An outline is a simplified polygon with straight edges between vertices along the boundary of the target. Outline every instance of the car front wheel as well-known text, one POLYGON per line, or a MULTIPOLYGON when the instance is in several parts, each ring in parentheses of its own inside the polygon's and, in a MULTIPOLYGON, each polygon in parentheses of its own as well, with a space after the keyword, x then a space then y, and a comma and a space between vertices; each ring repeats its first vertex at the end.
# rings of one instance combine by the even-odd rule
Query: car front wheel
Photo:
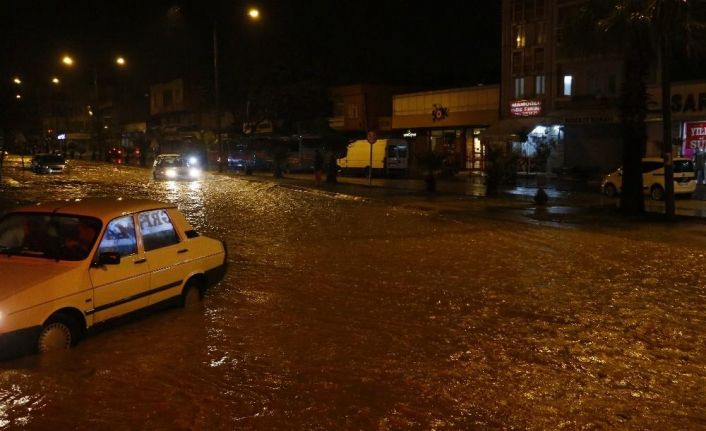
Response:
POLYGON ((652 187, 650 195, 653 200, 663 200, 664 196, 664 190, 660 185, 656 185, 652 187))
POLYGON ((37 346, 38 353, 44 353, 61 350, 66 350, 77 343, 79 334, 78 325, 71 317, 61 314, 57 314, 49 319, 43 326, 38 337, 37 346))
POLYGON ((613 184, 609 183, 604 186, 604 194, 609 197, 614 197, 617 195, 617 191, 616 187, 613 184))

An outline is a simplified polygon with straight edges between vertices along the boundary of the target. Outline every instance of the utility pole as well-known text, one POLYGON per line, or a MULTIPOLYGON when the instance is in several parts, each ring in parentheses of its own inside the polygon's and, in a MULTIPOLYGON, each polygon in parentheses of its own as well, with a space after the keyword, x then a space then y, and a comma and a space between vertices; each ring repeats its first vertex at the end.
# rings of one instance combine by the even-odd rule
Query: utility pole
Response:
POLYGON ((214 85, 216 116, 216 138, 218 145, 219 158, 218 165, 218 172, 223 172, 225 155, 224 144, 221 138, 221 115, 220 96, 219 73, 219 59, 218 44, 217 25, 217 21, 214 21, 213 28, 213 54, 214 76, 214 85))
POLYGON ((671 80, 670 67, 672 50, 671 27, 674 17, 674 4, 673 0, 662 1, 661 28, 659 39, 661 73, 662 99, 663 137, 662 153, 664 159, 665 211, 666 219, 673 219, 675 215, 674 174, 672 139, 671 91, 671 80))

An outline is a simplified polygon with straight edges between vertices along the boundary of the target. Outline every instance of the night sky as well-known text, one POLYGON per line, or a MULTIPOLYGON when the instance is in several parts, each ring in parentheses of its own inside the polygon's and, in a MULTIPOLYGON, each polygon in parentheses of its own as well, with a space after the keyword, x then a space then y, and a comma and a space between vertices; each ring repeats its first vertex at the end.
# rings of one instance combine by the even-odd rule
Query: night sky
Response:
POLYGON ((188 74, 209 73, 212 68, 211 37, 214 21, 219 29, 225 79, 237 79, 238 73, 257 73, 258 68, 282 68, 294 75, 311 75, 329 85, 363 82, 413 85, 426 89, 499 82, 500 24, 500 1, 464 1, 426 2, 395 0, 381 1, 359 0, 352 1, 316 0, 299 1, 265 0, 255 3, 215 1, 51 1, 3 0, 1 7, 4 18, 0 30, 4 42, 2 72, 6 85, 16 74, 38 82, 46 79, 45 75, 66 73, 57 62, 63 52, 71 53, 84 71, 90 67, 108 77, 113 67, 112 60, 116 54, 125 55, 131 65, 127 71, 136 82, 148 83, 188 74), (264 18, 258 23, 248 22, 244 15, 246 6, 259 6, 264 18))

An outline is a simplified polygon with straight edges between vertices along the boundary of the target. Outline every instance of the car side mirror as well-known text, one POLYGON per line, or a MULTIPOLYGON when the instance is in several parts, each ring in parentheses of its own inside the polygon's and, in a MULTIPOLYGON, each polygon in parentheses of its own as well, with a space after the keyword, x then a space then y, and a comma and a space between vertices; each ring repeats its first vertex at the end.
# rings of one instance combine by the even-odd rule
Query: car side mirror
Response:
POLYGON ((104 252, 99 255, 97 263, 98 266, 109 265, 116 265, 120 264, 121 260, 120 254, 116 252, 104 252))

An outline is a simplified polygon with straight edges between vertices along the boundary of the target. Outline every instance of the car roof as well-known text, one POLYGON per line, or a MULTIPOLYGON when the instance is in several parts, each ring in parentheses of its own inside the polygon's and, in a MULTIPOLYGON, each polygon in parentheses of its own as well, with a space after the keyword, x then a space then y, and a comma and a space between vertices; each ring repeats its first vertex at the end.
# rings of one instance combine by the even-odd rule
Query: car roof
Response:
POLYGON ((144 199, 116 198, 87 198, 83 199, 78 199, 46 202, 14 209, 12 212, 32 212, 49 213, 66 214, 95 217, 107 221, 122 215, 155 209, 172 208, 176 208, 176 205, 162 202, 144 199))

